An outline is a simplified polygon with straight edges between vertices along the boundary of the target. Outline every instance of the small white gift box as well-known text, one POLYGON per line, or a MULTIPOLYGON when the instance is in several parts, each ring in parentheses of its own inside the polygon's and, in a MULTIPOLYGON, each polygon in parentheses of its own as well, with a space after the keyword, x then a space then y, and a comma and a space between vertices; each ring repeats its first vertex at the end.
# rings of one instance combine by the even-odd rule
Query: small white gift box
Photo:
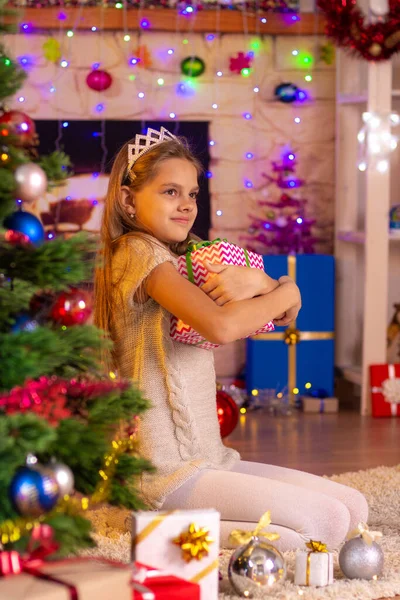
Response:
POLYGON ((171 511, 153 511, 133 512, 132 560, 151 565, 168 573, 199 584, 201 591, 201 600, 218 600, 218 568, 220 521, 220 515, 216 510, 208 509, 206 510, 171 511))
POLYGON ((302 551, 297 553, 295 565, 295 585, 312 586, 324 587, 333 583, 333 554, 325 551, 302 551))

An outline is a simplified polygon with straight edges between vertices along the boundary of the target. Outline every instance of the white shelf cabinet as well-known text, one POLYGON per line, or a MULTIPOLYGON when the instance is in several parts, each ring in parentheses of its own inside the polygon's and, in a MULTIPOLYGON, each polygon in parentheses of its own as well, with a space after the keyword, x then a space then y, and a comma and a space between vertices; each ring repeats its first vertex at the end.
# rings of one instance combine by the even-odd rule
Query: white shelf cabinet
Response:
POLYGON ((362 174, 357 168, 358 145, 357 134, 362 125, 362 113, 366 111, 382 113, 400 112, 400 61, 396 59, 379 63, 374 63, 350 57, 342 51, 337 52, 337 114, 335 252, 337 263, 336 328, 336 362, 347 379, 360 387, 360 408, 362 415, 370 414, 369 364, 386 362, 386 334, 393 303, 400 300, 400 238, 389 235, 388 225, 389 221, 388 215, 391 205, 400 204, 400 153, 398 149, 391 155, 391 169, 383 174, 371 168, 362 174))

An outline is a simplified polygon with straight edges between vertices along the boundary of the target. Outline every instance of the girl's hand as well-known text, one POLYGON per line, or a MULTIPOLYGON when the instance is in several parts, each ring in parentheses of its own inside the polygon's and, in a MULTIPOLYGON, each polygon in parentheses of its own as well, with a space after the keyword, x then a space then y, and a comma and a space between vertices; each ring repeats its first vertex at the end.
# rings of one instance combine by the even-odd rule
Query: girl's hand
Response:
POLYGON ((300 310, 301 306, 302 305, 298 305, 290 309, 283 314, 282 317, 273 320, 274 325, 279 326, 286 326, 290 324, 291 322, 295 321, 300 310))
POLYGON ((222 306, 229 302, 250 299, 256 296, 267 293, 278 287, 279 283, 275 280, 259 269, 229 265, 217 265, 205 262, 204 265, 212 275, 206 283, 201 288, 209 297, 215 301, 218 306, 222 306))
POLYGON ((281 316, 273 321, 276 326, 284 326, 288 325, 292 322, 295 321, 301 308, 301 297, 300 292, 298 287, 291 278, 287 276, 284 276, 279 279, 279 285, 287 285, 296 286, 298 294, 298 299, 295 305, 292 307, 281 316))

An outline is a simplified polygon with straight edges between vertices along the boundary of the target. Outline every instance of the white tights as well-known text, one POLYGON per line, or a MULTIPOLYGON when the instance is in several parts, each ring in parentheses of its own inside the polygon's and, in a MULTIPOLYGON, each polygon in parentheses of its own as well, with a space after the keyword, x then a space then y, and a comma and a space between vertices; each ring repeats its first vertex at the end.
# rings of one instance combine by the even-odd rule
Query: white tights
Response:
POLYGON ((336 549, 345 538, 348 531, 356 526, 359 521, 368 521, 368 507, 364 496, 356 490, 305 472, 254 462, 238 461, 230 471, 203 470, 168 496, 162 510, 214 508, 221 513, 221 547, 229 547, 228 538, 231 531, 236 528, 251 530, 265 511, 270 509, 272 521, 270 530, 279 533, 281 537, 274 545, 282 551, 304 548, 304 543, 311 538, 326 543, 329 549, 336 549))

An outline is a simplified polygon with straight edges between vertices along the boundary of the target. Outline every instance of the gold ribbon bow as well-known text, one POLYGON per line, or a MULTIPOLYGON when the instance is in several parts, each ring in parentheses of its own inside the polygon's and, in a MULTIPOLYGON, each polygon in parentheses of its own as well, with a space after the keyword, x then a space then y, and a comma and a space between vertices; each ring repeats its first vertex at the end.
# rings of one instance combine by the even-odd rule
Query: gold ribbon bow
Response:
POLYGON ((320 541, 318 541, 310 540, 307 544, 306 542, 306 547, 310 549, 312 553, 313 552, 328 552, 326 544, 325 544, 320 541))
POLYGON ((292 346, 290 345, 295 345, 299 343, 301 338, 301 335, 299 330, 294 328, 288 328, 284 333, 284 340, 287 345, 292 346))
POLYGON ((368 545, 372 545, 372 543, 384 535, 379 531, 370 531, 368 525, 362 522, 359 522, 356 529, 349 532, 346 539, 349 540, 354 538, 360 535, 368 545))
POLYGON ((180 547, 182 551, 182 557, 187 563, 194 559, 199 560, 209 555, 209 545, 215 542, 213 538, 209 536, 209 530, 204 527, 200 528, 196 523, 191 523, 186 531, 182 532, 179 536, 172 540, 174 544, 180 547))
POLYGON ((277 533, 263 531, 271 524, 271 518, 270 511, 268 511, 263 514, 254 530, 233 530, 230 534, 229 539, 231 543, 242 544, 248 543, 252 537, 262 536, 270 541, 277 541, 281 536, 277 533))

